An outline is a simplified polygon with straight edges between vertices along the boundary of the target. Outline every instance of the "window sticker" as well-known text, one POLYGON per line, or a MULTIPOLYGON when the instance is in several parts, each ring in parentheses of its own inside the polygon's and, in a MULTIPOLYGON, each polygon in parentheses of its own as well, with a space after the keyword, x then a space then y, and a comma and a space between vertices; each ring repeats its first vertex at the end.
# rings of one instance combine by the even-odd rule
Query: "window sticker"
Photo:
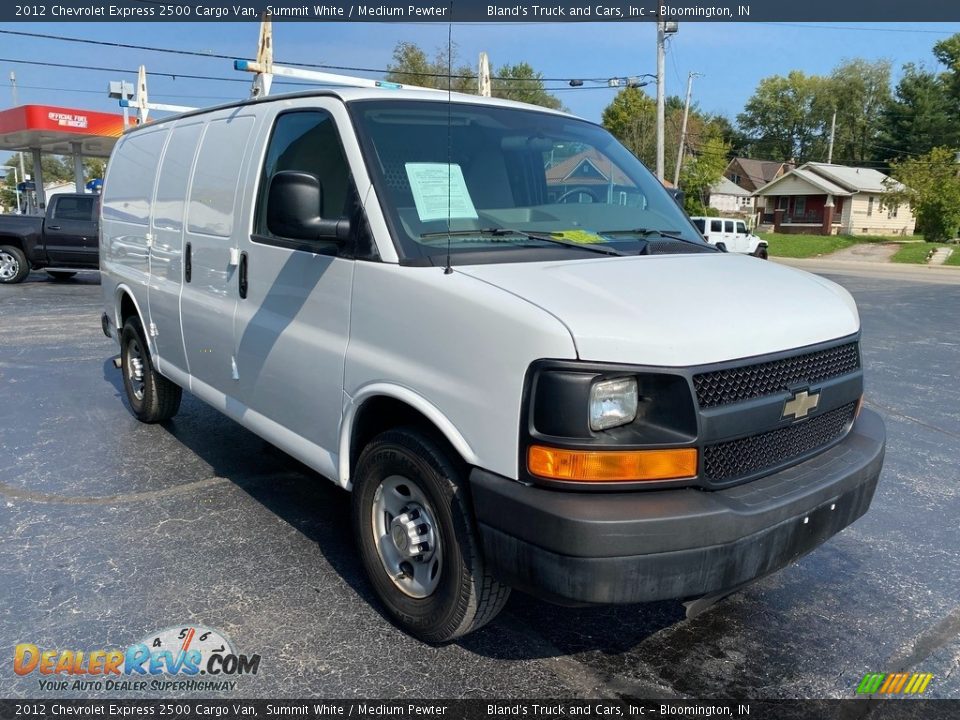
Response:
POLYGON ((457 164, 435 163, 406 163, 405 167, 416 207, 420 220, 424 222, 449 218, 465 218, 476 219, 478 215, 468 191, 461 167, 457 164))

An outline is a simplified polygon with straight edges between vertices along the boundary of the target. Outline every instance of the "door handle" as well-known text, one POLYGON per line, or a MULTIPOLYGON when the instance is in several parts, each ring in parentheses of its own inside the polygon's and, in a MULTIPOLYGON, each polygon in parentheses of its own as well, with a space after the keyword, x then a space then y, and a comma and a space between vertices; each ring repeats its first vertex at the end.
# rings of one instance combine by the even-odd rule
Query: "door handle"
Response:
POLYGON ((239 267, 239 276, 238 285, 239 297, 244 300, 247 296, 248 290, 248 281, 247 277, 248 263, 248 257, 246 252, 242 252, 240 256, 239 267))
POLYGON ((184 267, 184 279, 187 283, 191 282, 192 274, 192 246, 189 242, 185 244, 184 267))
POLYGON ((49 225, 48 224, 47 229, 52 230, 60 230, 61 228, 61 226, 57 225, 49 225))

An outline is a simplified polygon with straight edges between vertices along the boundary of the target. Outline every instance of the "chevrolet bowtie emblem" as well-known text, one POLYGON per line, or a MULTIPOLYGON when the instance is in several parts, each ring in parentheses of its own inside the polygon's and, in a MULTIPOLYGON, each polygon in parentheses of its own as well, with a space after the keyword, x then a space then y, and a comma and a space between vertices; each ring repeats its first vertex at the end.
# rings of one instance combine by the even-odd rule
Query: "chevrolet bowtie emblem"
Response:
POLYGON ((818 392, 811 394, 804 390, 798 392, 789 400, 785 403, 782 415, 782 419, 792 418, 799 419, 806 417, 809 412, 816 409, 818 405, 820 393, 818 392))

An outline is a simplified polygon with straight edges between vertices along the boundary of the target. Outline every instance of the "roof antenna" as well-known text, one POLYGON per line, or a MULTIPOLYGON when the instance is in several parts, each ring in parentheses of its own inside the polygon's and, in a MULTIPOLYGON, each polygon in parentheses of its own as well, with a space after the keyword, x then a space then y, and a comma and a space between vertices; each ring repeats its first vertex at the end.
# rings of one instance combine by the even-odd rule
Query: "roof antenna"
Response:
POLYGON ((451 228, 452 184, 452 59, 452 28, 453 0, 450 1, 450 13, 451 21, 448 25, 448 51, 447 62, 448 66, 447 81, 448 107, 447 149, 448 183, 447 243, 446 262, 444 274, 452 274, 451 257, 451 228))

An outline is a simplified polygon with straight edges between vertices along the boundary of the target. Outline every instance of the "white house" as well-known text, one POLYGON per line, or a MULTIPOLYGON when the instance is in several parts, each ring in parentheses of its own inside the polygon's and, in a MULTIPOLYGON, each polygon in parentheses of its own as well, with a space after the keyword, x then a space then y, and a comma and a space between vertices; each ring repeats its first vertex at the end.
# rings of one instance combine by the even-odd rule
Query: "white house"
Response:
POLYGON ((721 177, 721 179, 711 186, 709 195, 708 206, 716 209, 723 215, 737 214, 752 215, 754 204, 754 199, 751 192, 739 186, 726 177, 721 177))

